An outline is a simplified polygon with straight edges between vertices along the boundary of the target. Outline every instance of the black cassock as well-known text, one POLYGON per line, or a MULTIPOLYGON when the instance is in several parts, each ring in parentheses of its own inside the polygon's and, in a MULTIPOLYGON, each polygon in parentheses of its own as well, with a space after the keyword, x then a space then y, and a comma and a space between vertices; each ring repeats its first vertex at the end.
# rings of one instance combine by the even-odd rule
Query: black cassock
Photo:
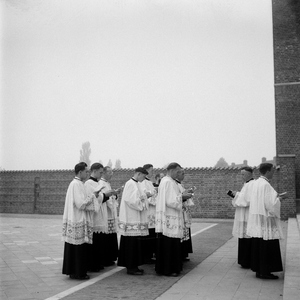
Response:
POLYGON ((173 273, 180 273, 182 270, 182 244, 180 238, 172 238, 162 235, 160 232, 157 236, 157 240, 156 259, 155 269, 156 273, 163 275, 170 275, 173 273))
POLYGON ((283 271, 282 260, 281 256, 279 240, 278 239, 270 240, 263 240, 263 238, 252 238, 251 245, 251 270, 258 273, 262 275, 267 275, 273 272, 278 272, 283 271))
POLYGON ((245 268, 250 268, 251 264, 251 245, 252 239, 250 238, 239 238, 238 241, 238 264, 245 268))
POLYGON ((118 266, 122 266, 127 268, 128 269, 132 270, 143 264, 144 264, 143 242, 143 237, 137 236, 123 236, 121 235, 119 252, 118 257, 118 266))
POLYGON ((117 233, 109 233, 104 235, 105 244, 104 245, 104 266, 108 266, 112 264, 111 263, 117 260, 118 256, 118 244, 117 233))
POLYGON ((63 263, 62 274, 78 276, 79 277, 85 276, 88 270, 88 248, 89 244, 85 243, 80 245, 75 245, 65 242, 64 249, 64 254, 63 263))

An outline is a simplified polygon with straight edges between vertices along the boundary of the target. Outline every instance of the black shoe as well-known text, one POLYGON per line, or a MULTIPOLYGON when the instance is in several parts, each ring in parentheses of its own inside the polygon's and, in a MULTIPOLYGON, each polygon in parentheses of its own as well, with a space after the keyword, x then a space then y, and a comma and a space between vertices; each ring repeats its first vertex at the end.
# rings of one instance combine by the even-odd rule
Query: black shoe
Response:
POLYGON ((70 275, 70 277, 71 279, 84 280, 90 279, 90 276, 86 274, 81 276, 74 275, 70 275))
POLYGON ((132 275, 142 275, 145 273, 139 270, 133 271, 127 270, 127 274, 132 275))
POLYGON ((109 262, 108 262, 104 264, 104 267, 107 267, 115 265, 115 262, 113 261, 109 262))
POLYGON ((274 280, 280 278, 276 275, 274 275, 270 273, 268 274, 263 275, 263 274, 256 273, 256 277, 262 279, 269 279, 274 280))
POLYGON ((165 276, 174 277, 178 277, 179 275, 179 273, 177 273, 173 272, 175 273, 170 273, 165 275, 165 276))
POLYGON ((156 260, 155 260, 151 258, 151 259, 146 260, 145 264, 155 264, 156 260))
POLYGON ((249 269, 251 267, 249 266, 241 265, 241 268, 245 269, 249 269))
POLYGON ((104 266, 100 266, 100 267, 96 269, 92 269, 87 272, 99 272, 99 271, 104 269, 104 266))

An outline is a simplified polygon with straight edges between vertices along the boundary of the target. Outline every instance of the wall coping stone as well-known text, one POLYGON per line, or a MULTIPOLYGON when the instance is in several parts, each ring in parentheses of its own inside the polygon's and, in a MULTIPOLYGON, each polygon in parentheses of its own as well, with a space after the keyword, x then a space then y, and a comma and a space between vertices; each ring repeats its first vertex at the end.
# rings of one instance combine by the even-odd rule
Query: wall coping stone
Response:
MULTIPOLYGON (((49 169, 45 170, 1 170, 0 173, 19 173, 24 172, 28 173, 41 172, 74 172, 74 170, 72 169, 57 169, 59 170, 53 169, 51 170, 49 169)), ((237 166, 231 167, 233 166, 229 166, 227 167, 216 168, 214 167, 192 167, 184 168, 182 169, 189 170, 236 170, 240 169, 245 166, 237 166)), ((112 170, 116 171, 120 170, 121 171, 133 171, 136 169, 134 168, 128 168, 116 169, 112 168, 112 170)), ((154 168, 154 170, 165 170, 167 169, 161 168, 154 168)), ((258 166, 252 166, 253 169, 258 169, 258 166)))

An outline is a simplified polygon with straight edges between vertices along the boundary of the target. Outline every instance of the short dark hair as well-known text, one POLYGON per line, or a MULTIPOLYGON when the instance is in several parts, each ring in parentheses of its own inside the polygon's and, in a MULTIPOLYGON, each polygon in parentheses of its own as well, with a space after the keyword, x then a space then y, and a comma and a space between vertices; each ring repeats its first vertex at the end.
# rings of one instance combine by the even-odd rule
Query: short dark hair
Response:
POLYGON ((170 163, 167 167, 168 172, 170 170, 178 168, 176 167, 182 168, 178 163, 174 162, 170 163))
POLYGON ((135 169, 135 173, 139 173, 138 172, 143 174, 148 175, 148 174, 147 170, 142 167, 139 167, 135 169))
POLYGON ((241 171, 244 170, 248 172, 253 173, 253 169, 252 168, 248 166, 245 166, 241 168, 241 171))
POLYGON ((85 169, 87 166, 88 165, 84 162, 79 162, 81 163, 76 164, 74 168, 75 173, 76 175, 81 171, 85 170, 85 169))
POLYGON ((98 170, 104 167, 103 166, 101 163, 95 163, 93 164, 92 164, 90 169, 91 171, 96 170, 98 170))
POLYGON ((153 169, 153 165, 151 164, 146 164, 142 167, 147 170, 151 168, 152 167, 153 169))
POLYGON ((259 172, 263 175, 267 173, 267 171, 271 171, 273 167, 273 164, 269 163, 261 163, 259 167, 259 172))

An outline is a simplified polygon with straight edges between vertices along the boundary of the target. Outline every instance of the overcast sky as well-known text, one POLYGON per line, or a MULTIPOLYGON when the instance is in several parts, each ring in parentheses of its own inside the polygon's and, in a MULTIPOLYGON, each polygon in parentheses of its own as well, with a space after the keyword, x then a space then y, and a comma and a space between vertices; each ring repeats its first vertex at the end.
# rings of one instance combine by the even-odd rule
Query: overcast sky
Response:
POLYGON ((53 169, 72 169, 79 160, 82 143, 90 141, 92 152, 90 158, 92 162, 102 161, 106 165, 109 159, 114 163, 119 158, 123 168, 133 168, 149 162, 160 168, 174 160, 184 167, 201 167, 214 166, 221 156, 228 162, 242 163, 245 158, 251 166, 259 165, 263 156, 272 159, 275 154, 275 124, 272 13, 271 1, 251 0, 49 0, 1 0, 1 146, 0 167, 10 170, 53 169))

